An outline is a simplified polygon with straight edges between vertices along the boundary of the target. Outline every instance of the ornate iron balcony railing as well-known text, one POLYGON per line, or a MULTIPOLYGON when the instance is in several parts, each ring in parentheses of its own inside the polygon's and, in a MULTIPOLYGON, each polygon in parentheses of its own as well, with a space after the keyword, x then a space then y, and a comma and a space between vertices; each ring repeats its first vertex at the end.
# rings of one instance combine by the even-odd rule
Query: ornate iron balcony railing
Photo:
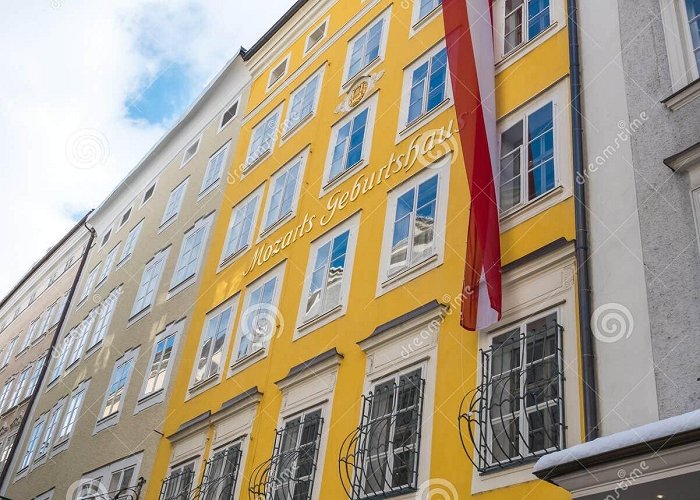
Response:
POLYGON ((363 500, 389 497, 417 490, 418 470, 418 459, 420 450, 422 411, 425 381, 421 378, 419 370, 409 375, 401 377, 400 382, 393 382, 376 387, 375 391, 363 397, 361 425, 344 440, 339 456, 339 469, 342 485, 348 497, 353 500, 363 500))
POLYGON ((194 479, 194 470, 190 469, 185 469, 178 473, 169 476, 162 481, 159 497, 160 500, 189 500, 192 486, 194 479))
POLYGON ((142 476, 137 481, 136 485, 119 489, 114 491, 93 494, 88 496, 80 496, 79 500, 139 500, 143 486, 146 481, 142 476))
POLYGON ((277 431, 274 449, 272 457, 255 468, 251 476, 249 487, 249 499, 254 500, 310 500, 313 489, 314 479, 317 467, 318 454, 323 423, 319 411, 311 415, 307 414, 304 419, 286 425, 277 431))
POLYGON ((556 315, 537 323, 538 329, 522 333, 519 329, 495 338, 492 348, 481 352, 481 383, 477 388, 466 395, 461 403, 458 422, 462 445, 469 459, 481 473, 525 463, 542 455, 564 448, 564 423, 562 327, 556 323, 556 315))

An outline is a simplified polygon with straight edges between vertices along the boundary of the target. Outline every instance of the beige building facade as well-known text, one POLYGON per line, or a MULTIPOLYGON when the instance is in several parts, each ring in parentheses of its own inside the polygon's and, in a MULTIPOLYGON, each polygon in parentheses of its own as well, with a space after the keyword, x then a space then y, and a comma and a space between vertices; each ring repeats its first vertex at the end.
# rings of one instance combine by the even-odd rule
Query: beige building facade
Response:
POLYGON ((17 499, 83 498, 121 491, 129 498, 137 498, 150 472, 165 415, 172 373, 177 367, 181 340, 189 321, 199 288, 200 270, 227 179, 227 168, 236 145, 240 123, 238 110, 246 98, 247 74, 239 57, 232 59, 189 110, 89 218, 87 224, 95 229, 95 237, 43 384, 12 463, 4 479, 2 495, 17 499))
POLYGON ((85 227, 83 219, 55 245, 25 275, 0 303, 0 470, 4 469, 12 459, 20 462, 27 459, 14 451, 17 435, 27 431, 27 424, 23 420, 45 372, 45 365, 51 357, 51 346, 64 317, 89 240, 90 233, 85 227))

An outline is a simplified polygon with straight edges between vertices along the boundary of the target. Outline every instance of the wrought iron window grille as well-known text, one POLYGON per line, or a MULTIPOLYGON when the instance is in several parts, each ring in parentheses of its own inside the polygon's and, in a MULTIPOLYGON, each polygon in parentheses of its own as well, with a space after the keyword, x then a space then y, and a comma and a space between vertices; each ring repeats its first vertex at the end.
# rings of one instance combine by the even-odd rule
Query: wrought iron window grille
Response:
POLYGON ((312 493, 317 464, 323 421, 320 415, 320 410, 305 414, 303 418, 289 422, 276 432, 274 450, 271 458, 257 466, 252 473, 249 485, 249 499, 254 500, 310 500, 312 493))
POLYGON ((144 485, 146 481, 142 476, 137 481, 136 485, 122 488, 118 490, 107 492, 100 492, 87 496, 80 496, 78 500, 139 500, 144 485))
POLYGON ((541 456, 564 448, 565 423, 564 412, 562 328, 556 321, 556 313, 526 325, 528 330, 523 333, 518 329, 495 338, 491 348, 481 351, 481 384, 463 398, 460 408, 458 422, 462 446, 469 459, 481 474, 531 462, 541 456))
POLYGON ((390 497, 416 491, 418 486, 418 470, 420 450, 422 413, 424 395, 425 381, 421 376, 421 370, 416 370, 395 380, 376 386, 374 391, 363 397, 361 424, 344 441, 339 454, 339 471, 342 485, 348 497, 352 500, 365 500, 390 497))
POLYGON ((195 473, 193 469, 185 469, 180 472, 175 474, 172 474, 163 480, 159 497, 160 500, 189 500, 195 473))

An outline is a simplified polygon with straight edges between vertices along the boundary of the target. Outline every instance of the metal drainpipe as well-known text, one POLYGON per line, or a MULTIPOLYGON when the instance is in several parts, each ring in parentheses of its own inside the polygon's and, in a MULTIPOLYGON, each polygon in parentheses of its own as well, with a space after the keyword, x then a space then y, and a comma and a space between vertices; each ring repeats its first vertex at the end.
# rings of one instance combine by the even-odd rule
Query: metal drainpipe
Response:
POLYGON ((576 236, 575 249, 577 264, 578 298, 580 341, 582 364, 583 403, 585 435, 586 442, 597 438, 599 434, 594 343, 590 321, 591 317, 591 290, 589 272, 588 229, 585 182, 579 182, 579 178, 585 181, 581 93, 582 94, 578 24, 578 9, 577 0, 567 0, 568 8, 568 23, 570 70, 571 111, 574 183, 574 193, 576 236))
POLYGON ((17 449, 21 441, 22 435, 27 423, 32 415, 33 406, 42 387, 43 381, 48 370, 51 358, 56 345, 79 281, 88 257, 89 252, 96 235, 95 229, 88 226, 87 221, 88 214, 83 221, 83 225, 91 233, 88 241, 78 269, 72 284, 53 337, 50 345, 47 351, 46 358, 44 365, 37 381, 36 386, 28 402, 22 419, 15 437, 11 451, 3 467, 0 477, 0 486, 4 492, 7 475, 14 460, 17 449))

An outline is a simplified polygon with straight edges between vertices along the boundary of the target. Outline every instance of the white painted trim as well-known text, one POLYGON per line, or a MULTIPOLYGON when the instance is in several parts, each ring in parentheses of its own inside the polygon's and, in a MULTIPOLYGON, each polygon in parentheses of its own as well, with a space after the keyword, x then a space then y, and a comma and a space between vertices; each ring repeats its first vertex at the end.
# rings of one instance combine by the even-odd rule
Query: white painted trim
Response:
POLYGON ((177 218, 180 212, 187 190, 188 182, 190 178, 189 175, 172 190, 166 203, 163 215, 158 232, 162 232, 167 227, 173 223, 177 218), (178 202, 174 206, 174 210, 172 214, 168 215, 168 209, 174 196, 181 191, 178 202))
POLYGON ((194 139, 184 148, 183 153, 183 158, 181 163, 180 168, 182 168, 192 160, 196 156, 199 151, 201 143, 202 133, 194 139), (195 147, 194 152, 188 155, 188 151, 193 146, 195 147))
POLYGON ((666 49, 668 57, 672 91, 676 92, 682 89, 700 76, 692 51, 692 45, 686 7, 683 0, 660 0, 660 16, 663 27, 666 49))
POLYGON ((249 142, 242 172, 244 175, 248 173, 261 162, 272 154, 275 148, 280 132, 280 124, 284 102, 282 102, 251 128, 250 136, 248 140, 249 142), (253 138, 257 129, 266 125, 267 121, 274 118, 273 136, 269 149, 261 153, 256 157, 251 160, 253 142, 253 138))
POLYGON ((133 373, 136 367, 136 363, 140 347, 135 347, 125 353, 115 361, 110 379, 109 379, 106 391, 99 409, 96 423, 93 431, 93 435, 107 428, 115 425, 119 422, 120 418, 124 411, 124 404, 126 396, 133 373), (114 380, 117 369, 127 363, 131 364, 123 387, 118 406, 118 411, 104 417, 99 416, 104 410, 109 394, 109 390, 114 380))
POLYGON ((186 232, 183 236, 178 257, 174 268, 169 290, 165 300, 170 299, 182 289, 184 289, 183 285, 197 281, 202 265, 205 252, 209 245, 209 241, 210 229, 214 219, 215 211, 207 216, 196 221, 195 225, 186 232), (203 235, 196 259, 194 273, 175 283, 176 273, 181 264, 181 261, 187 240, 191 236, 199 230, 203 231, 203 235))
POLYGON ((268 75, 268 79, 266 87, 266 92, 269 92, 277 83, 282 82, 289 72, 290 61, 291 59, 291 53, 288 53, 275 67, 271 69, 268 75), (273 76, 276 71, 284 65, 283 73, 273 80, 273 76))
POLYGON ((236 260, 250 249, 258 224, 259 213, 264 192, 265 183, 264 182, 239 202, 232 208, 230 216, 221 256, 217 271, 218 272, 236 260), (231 233, 236 213, 246 207, 251 202, 255 204, 255 208, 252 222, 250 232, 244 245, 238 250, 228 255, 225 252, 230 243, 231 233))
POLYGON ((343 71, 343 82, 341 86, 341 95, 344 89, 351 87, 356 80, 364 76, 368 73, 369 69, 385 59, 389 31, 391 24, 391 14, 392 8, 391 5, 370 21, 348 41, 347 50, 343 71), (353 44, 363 35, 379 22, 384 22, 379 48, 379 53, 378 57, 370 61, 354 75, 349 75, 353 44))
POLYGON ((240 113, 241 99, 239 94, 226 106, 220 114, 219 125, 217 131, 217 133, 221 132, 224 129, 238 117, 240 113), (234 114, 229 121, 225 124, 223 123, 224 115, 236 104, 236 110, 234 114))
POLYGON ((327 16, 322 22, 307 35, 305 39, 303 56, 307 55, 327 36, 330 19, 330 16, 327 16), (321 28, 323 32, 319 39, 310 46, 309 45, 310 40, 312 35, 319 31, 321 28))
POLYGON ((295 89, 289 97, 288 101, 286 117, 282 126, 281 144, 283 144, 299 130, 316 116, 318 109, 318 105, 323 84, 323 80, 326 66, 326 62, 323 65, 305 80, 295 89), (305 90, 307 85, 316 77, 319 77, 318 86, 313 101, 312 111, 307 115, 299 119, 294 125, 290 126, 291 115, 294 98, 301 92, 305 90))

